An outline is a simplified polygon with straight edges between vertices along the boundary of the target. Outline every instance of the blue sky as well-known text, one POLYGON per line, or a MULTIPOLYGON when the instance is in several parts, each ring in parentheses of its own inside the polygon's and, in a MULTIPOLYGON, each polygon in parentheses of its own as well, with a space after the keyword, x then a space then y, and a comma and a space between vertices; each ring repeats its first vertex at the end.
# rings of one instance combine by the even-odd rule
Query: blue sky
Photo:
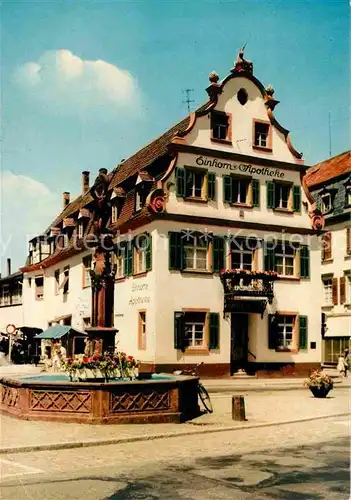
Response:
POLYGON ((22 1, 2 1, 1 10, 1 76, 2 174, 1 234, 3 259, 12 255, 15 267, 23 264, 26 252, 26 236, 42 231, 60 209, 61 193, 66 190, 76 195, 80 190, 81 170, 90 170, 93 177, 100 167, 111 168, 187 114, 182 89, 191 88, 195 107, 205 102, 209 74, 213 69, 223 78, 228 74, 240 46, 248 39, 246 57, 254 62, 254 75, 266 85, 272 84, 280 101, 275 113, 282 125, 291 130, 293 143, 297 150, 303 151, 306 163, 312 164, 329 156, 328 113, 331 112, 332 154, 337 154, 349 148, 348 102, 349 98, 349 3, 341 0, 297 1, 123 1, 22 1), (77 70, 81 75, 73 86, 68 83, 77 70), (38 69, 42 77, 41 85, 37 84, 38 69))

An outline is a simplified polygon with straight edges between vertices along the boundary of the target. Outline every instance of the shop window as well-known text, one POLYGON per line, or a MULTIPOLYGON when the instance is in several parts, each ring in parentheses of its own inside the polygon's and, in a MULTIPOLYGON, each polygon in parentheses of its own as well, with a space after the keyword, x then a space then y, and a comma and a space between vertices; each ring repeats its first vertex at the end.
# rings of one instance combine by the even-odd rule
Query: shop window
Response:
POLYGON ((89 256, 85 256, 82 260, 83 272, 83 288, 91 286, 91 276, 90 274, 92 266, 92 255, 87 255, 89 256))
POLYGON ((44 296, 44 277, 42 276, 36 276, 35 279, 35 294, 36 300, 43 300, 44 296))
POLYGON ((337 337, 333 338, 325 338, 323 342, 324 346, 324 360, 323 358, 324 363, 328 363, 337 364, 339 357, 344 355, 345 348, 350 350, 351 346, 350 341, 348 337, 337 337))
POLYGON ((145 350, 146 348, 146 311, 139 311, 138 314, 138 349, 141 350, 145 350))
POLYGON ((208 254, 209 246, 207 239, 204 235, 184 235, 184 246, 185 268, 186 270, 190 270, 205 271, 209 270, 208 254))
POLYGON ((231 141, 230 124, 230 115, 223 112, 213 111, 211 114, 211 121, 212 139, 226 141, 231 141))
POLYGON ((268 122, 254 121, 254 145, 255 147, 264 149, 271 150, 272 146, 271 145, 271 126, 268 122))

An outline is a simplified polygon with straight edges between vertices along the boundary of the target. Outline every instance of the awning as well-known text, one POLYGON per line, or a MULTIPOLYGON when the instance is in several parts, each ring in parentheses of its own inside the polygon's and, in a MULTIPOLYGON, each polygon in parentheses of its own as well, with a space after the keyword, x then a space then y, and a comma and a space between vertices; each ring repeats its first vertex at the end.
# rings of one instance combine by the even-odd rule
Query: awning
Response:
POLYGON ((327 325, 325 336, 326 338, 337 337, 351 337, 351 316, 344 316, 326 316, 326 327, 327 325))
POLYGON ((59 339, 67 334, 84 335, 88 335, 84 332, 82 332, 74 329, 70 326, 66 325, 56 325, 50 327, 35 337, 35 339, 59 339))

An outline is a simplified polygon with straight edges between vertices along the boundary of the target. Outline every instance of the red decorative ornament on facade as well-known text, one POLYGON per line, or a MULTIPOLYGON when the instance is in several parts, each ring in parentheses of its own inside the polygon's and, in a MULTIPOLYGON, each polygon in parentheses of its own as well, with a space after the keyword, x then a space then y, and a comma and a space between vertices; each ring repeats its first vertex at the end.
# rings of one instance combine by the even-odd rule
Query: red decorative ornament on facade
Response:
POLYGON ((164 193, 162 189, 156 189, 156 190, 149 194, 148 207, 150 211, 157 213, 164 213, 165 211, 166 206, 164 193))
POLYGON ((323 215, 317 210, 315 210, 310 213, 310 214, 312 226, 314 230, 319 231, 323 230, 325 224, 325 220, 323 215))

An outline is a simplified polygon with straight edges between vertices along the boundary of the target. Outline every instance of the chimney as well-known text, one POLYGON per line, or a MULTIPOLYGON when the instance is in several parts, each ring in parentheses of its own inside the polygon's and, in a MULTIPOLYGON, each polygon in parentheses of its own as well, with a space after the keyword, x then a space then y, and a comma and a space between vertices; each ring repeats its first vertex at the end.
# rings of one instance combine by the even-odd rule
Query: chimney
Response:
POLYGON ((8 275, 11 275, 11 259, 9 258, 7 258, 7 267, 8 275))
POLYGON ((82 192, 83 194, 87 192, 89 189, 89 178, 90 172, 88 171, 83 171, 82 174, 82 192))
POLYGON ((66 206, 70 203, 70 193, 68 192, 63 192, 63 209, 67 207, 66 206))

